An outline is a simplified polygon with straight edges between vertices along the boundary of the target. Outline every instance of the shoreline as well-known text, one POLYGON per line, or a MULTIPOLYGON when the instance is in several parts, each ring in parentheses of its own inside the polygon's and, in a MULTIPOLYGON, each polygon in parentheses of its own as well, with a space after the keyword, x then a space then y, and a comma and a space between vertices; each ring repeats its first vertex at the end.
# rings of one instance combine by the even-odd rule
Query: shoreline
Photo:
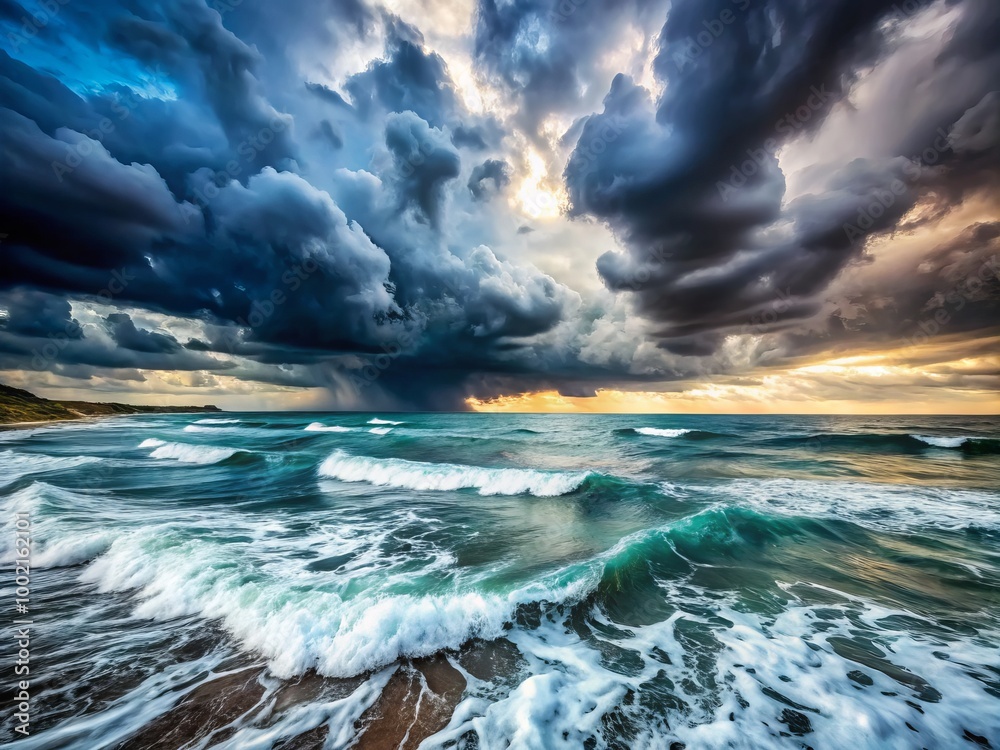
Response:
POLYGON ((200 410, 184 411, 143 412, 82 415, 75 417, 13 422, 0 422, 0 429, 21 428, 75 422, 137 416, 148 416, 152 414, 198 414, 203 413, 216 414, 227 413, 219 411, 204 412, 200 410))
POLYGON ((0 427, 31 426, 101 417, 140 414, 179 413, 224 413, 217 406, 208 404, 200 405, 187 404, 178 406, 160 405, 137 405, 112 402, 100 402, 73 400, 54 400, 40 397, 29 391, 0 383, 0 427))
POLYGON ((95 419, 100 417, 76 417, 76 418, 41 420, 16 422, 0 422, 0 428, 19 428, 37 426, 67 422, 81 421, 87 419, 95 419))

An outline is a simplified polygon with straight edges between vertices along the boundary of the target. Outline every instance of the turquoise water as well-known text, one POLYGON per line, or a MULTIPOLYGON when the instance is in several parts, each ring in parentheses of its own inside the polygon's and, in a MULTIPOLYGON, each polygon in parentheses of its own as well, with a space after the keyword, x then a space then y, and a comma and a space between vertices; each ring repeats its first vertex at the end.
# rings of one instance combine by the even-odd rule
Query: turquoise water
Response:
MULTIPOLYGON (((5 562, 13 561, 13 512, 29 512, 32 522, 33 734, 10 745, 19 748, 112 748, 234 664, 265 664, 265 696, 223 732, 191 747, 268 748, 320 726, 330 727, 325 747, 349 747, 355 726, 403 661, 441 654, 466 678, 457 706, 422 747, 559 748, 773 747, 940 748, 1000 742, 1000 419, 970 418, 302 414, 140 415, 0 432, 0 480, 6 524, 0 546, 5 562), (329 678, 357 677, 349 691, 283 708, 274 687, 314 672, 329 678), (486 676, 469 669, 462 655, 487 643, 505 657, 486 676)), ((6 564, 2 601, 13 601, 13 569, 6 564)), ((9 710, 0 726, 0 743, 14 740, 9 710)), ((15 658, 10 637, 0 647, 4 664, 15 658)))

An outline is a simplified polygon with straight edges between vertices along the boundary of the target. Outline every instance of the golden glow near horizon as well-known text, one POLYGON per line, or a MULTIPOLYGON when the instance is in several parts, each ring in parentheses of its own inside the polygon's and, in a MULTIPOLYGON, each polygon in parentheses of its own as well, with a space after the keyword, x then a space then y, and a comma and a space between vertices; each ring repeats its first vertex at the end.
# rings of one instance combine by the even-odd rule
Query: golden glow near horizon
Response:
POLYGON ((563 396, 554 390, 505 395, 491 400, 466 399, 467 406, 479 412, 624 413, 668 413, 743 414, 767 413, 812 414, 1000 414, 1000 395, 984 381, 982 388, 949 386, 956 374, 971 374, 998 367, 1000 357, 967 359, 921 368, 890 363, 885 355, 866 355, 826 361, 757 377, 754 384, 705 382, 673 385, 676 391, 628 391, 598 388, 594 397, 563 396), (894 395, 886 397, 887 389, 894 395))

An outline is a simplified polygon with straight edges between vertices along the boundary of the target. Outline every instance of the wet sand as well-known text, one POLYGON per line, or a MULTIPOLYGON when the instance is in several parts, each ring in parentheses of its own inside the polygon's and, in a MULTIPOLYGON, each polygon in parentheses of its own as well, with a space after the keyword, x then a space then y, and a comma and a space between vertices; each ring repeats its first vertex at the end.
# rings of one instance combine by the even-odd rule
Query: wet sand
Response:
MULTIPOLYGON (((224 742, 245 727, 268 728, 294 708, 314 703, 328 703, 347 697, 372 677, 372 673, 350 678, 326 678, 312 671, 292 680, 278 681, 258 664, 235 667, 232 671, 200 684, 166 712, 117 746, 117 750, 173 750, 209 738, 207 748, 224 742)), ((355 750, 415 750, 421 742, 445 728, 469 686, 462 669, 478 681, 504 682, 518 673, 524 663, 516 647, 503 639, 491 642, 474 641, 458 652, 399 662, 376 699, 352 725, 355 750)), ((332 727, 325 721, 297 735, 277 739, 274 750, 322 750, 332 729, 339 733, 344 727, 332 727)))

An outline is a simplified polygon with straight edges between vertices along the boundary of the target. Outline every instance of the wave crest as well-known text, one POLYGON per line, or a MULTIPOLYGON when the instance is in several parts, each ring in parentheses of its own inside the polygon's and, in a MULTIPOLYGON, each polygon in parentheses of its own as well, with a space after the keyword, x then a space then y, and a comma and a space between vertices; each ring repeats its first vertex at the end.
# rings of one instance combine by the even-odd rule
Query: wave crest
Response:
POLYGON ((933 436, 898 433, 818 433, 811 435, 794 435, 772 438, 765 441, 773 445, 788 445, 810 447, 821 450, 841 450, 863 452, 889 452, 918 454, 930 449, 940 449, 959 450, 968 454, 1000 454, 1000 439, 994 438, 966 436, 933 436))
POLYGON ((337 449, 319 467, 319 475, 347 482, 366 482, 379 486, 386 486, 418 490, 442 490, 477 489, 481 495, 517 495, 528 494, 540 497, 549 497, 567 494, 577 489, 592 475, 588 472, 556 472, 511 468, 488 468, 453 464, 420 462, 394 458, 382 459, 352 455, 337 449))
POLYGON ((167 442, 154 438, 144 440, 138 448, 155 448, 150 454, 151 458, 160 459, 175 460, 181 463, 188 463, 204 465, 215 464, 230 458, 241 451, 236 449, 222 446, 192 445, 183 443, 167 442))
POLYGON ((315 432, 350 432, 353 428, 334 425, 329 426, 319 422, 312 422, 304 428, 304 431, 315 432))
POLYGON ((473 638, 492 639, 502 636, 520 606, 544 602, 573 602, 595 587, 599 572, 589 565, 577 565, 504 590, 484 591, 475 587, 457 587, 431 595, 404 594, 378 589, 348 596, 321 588, 288 587, 284 564, 277 573, 211 540, 186 538, 168 527, 147 528, 120 536, 82 572, 81 580, 97 584, 100 591, 130 591, 137 602, 135 615, 163 621, 186 614, 219 621, 247 650, 265 655, 274 674, 285 678, 314 668, 325 676, 345 677, 375 670, 400 658, 428 656, 445 649, 456 649, 473 638))
POLYGON ((649 436, 665 437, 669 438, 678 437, 692 432, 692 430, 683 428, 671 429, 666 429, 647 427, 642 427, 638 428, 633 428, 634 432, 638 434, 649 436))
POLYGON ((682 438, 690 440, 701 440, 728 436, 710 431, 688 428, 629 427, 615 430, 616 435, 631 436, 639 435, 649 437, 676 438, 682 438))
POLYGON ((0 487, 9 484, 25 476, 63 470, 72 469, 82 465, 99 462, 101 458, 90 456, 52 456, 39 454, 21 453, 11 450, 0 451, 0 487))

